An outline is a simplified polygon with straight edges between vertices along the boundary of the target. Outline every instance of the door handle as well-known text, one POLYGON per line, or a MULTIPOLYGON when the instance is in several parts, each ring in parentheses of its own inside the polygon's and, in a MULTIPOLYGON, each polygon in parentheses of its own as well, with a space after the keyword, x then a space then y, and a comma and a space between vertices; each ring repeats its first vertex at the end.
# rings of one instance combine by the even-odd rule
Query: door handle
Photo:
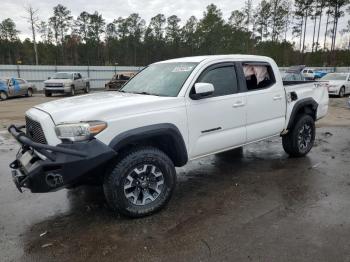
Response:
POLYGON ((273 100, 281 100, 282 98, 282 96, 281 95, 277 95, 273 97, 273 100))
POLYGON ((245 105, 242 101, 238 101, 234 104, 233 105, 234 108, 241 107, 245 105))

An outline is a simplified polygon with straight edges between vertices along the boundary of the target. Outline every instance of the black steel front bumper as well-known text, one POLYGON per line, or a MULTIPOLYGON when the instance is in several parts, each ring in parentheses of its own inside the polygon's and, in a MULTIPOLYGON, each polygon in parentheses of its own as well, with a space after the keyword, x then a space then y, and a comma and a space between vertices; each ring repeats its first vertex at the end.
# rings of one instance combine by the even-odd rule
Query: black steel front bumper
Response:
POLYGON ((55 191, 59 189, 70 185, 75 184, 88 174, 99 169, 104 170, 103 166, 116 156, 116 152, 105 144, 96 139, 80 142, 63 143, 53 146, 37 143, 28 138, 22 130, 25 126, 16 126, 12 125, 7 129, 22 146, 16 156, 16 160, 10 164, 13 180, 18 189, 22 192, 21 187, 29 188, 34 193, 39 193, 55 191))

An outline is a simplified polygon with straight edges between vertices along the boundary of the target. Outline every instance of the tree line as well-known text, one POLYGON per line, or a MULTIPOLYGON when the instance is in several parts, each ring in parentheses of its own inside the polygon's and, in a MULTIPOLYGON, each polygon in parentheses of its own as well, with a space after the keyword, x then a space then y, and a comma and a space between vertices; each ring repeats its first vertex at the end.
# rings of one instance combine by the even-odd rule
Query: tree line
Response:
POLYGON ((215 4, 210 4, 203 13, 203 17, 199 19, 193 16, 182 23, 181 18, 175 15, 167 17, 163 14, 158 14, 150 19, 148 25, 137 13, 133 13, 126 17, 120 17, 108 23, 99 12, 89 13, 83 10, 78 17, 74 18, 68 8, 60 4, 54 7, 52 16, 46 21, 39 20, 38 11, 31 6, 25 8, 32 37, 21 41, 18 37, 20 33, 16 28, 15 22, 10 17, 0 22, 0 64, 12 64, 16 63, 31 64, 92 65, 146 65, 155 61, 184 56, 238 53, 266 55, 274 58, 280 66, 303 63, 316 66, 335 65, 349 65, 350 57, 350 19, 346 27, 339 31, 338 24, 340 18, 350 13, 350 0, 274 0, 261 0, 254 9, 252 0, 246 0, 243 8, 239 10, 233 10, 229 18, 225 20, 221 11, 215 4), (339 34, 345 37, 346 41, 339 43, 339 34), (311 24, 312 32, 308 30, 311 24), (324 31, 324 35, 319 34, 324 31))

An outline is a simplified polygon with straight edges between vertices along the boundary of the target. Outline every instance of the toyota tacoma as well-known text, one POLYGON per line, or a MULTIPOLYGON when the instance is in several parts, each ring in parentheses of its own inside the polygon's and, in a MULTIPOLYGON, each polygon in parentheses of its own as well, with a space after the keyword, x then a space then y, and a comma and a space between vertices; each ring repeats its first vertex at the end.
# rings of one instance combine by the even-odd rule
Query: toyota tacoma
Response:
POLYGON ((316 82, 297 84, 293 81, 284 83, 274 60, 268 57, 245 55, 219 55, 181 58, 154 63, 146 67, 117 92, 103 92, 53 101, 36 106, 28 110, 25 115, 26 126, 11 125, 8 130, 21 145, 16 158, 10 165, 14 182, 18 189, 28 188, 34 193, 42 193, 55 191, 59 189, 91 183, 102 185, 108 205, 116 212, 132 217, 141 217, 158 211, 169 201, 176 183, 176 167, 182 167, 189 161, 232 149, 275 136, 281 136, 284 151, 292 157, 303 157, 313 148, 315 137, 315 122, 326 115, 328 108, 328 93, 326 87, 316 82))

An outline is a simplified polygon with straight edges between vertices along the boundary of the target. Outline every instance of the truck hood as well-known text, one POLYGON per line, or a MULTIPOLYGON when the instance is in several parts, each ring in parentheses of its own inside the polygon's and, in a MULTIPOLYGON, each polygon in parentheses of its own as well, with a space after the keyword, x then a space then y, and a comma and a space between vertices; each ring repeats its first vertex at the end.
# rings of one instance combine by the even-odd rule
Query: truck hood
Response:
POLYGON ((44 80, 44 84, 57 83, 71 83, 72 81, 72 79, 50 79, 45 81, 44 80))
POLYGON ((99 93, 91 94, 57 100, 34 106, 38 109, 50 114, 55 124, 71 122, 75 122, 97 120, 107 121, 109 120, 127 116, 127 115, 140 114, 151 111, 156 111, 169 108, 184 106, 184 97, 164 97, 115 92, 101 92, 99 93))

